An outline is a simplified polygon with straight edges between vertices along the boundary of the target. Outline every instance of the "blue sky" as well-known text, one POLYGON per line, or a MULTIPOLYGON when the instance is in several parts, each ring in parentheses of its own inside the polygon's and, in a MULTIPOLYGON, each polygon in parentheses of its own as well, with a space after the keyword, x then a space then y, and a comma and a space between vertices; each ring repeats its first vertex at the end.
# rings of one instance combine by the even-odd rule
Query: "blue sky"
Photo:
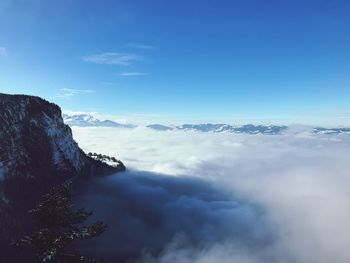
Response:
POLYGON ((0 0, 0 91, 8 93, 21 93, 37 95, 58 103, 64 110, 81 111, 92 111, 115 115, 131 115, 140 114, 175 119, 223 121, 249 120, 312 123, 349 124, 350 117, 350 1, 313 0, 294 0, 196 1, 192 0, 174 1, 138 1, 132 0, 118 1, 66 0, 54 1, 32 0, 0 0))

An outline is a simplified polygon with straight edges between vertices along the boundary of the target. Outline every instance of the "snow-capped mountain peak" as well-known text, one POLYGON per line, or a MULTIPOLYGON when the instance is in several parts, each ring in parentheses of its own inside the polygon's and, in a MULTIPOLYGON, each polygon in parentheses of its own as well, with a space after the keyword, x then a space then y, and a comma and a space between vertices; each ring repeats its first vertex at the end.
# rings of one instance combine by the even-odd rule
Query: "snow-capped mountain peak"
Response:
POLYGON ((108 127, 129 128, 135 128, 136 126, 137 125, 119 123, 109 120, 100 120, 91 115, 87 114, 79 114, 73 115, 63 114, 63 116, 64 122, 70 126, 91 127, 108 127))

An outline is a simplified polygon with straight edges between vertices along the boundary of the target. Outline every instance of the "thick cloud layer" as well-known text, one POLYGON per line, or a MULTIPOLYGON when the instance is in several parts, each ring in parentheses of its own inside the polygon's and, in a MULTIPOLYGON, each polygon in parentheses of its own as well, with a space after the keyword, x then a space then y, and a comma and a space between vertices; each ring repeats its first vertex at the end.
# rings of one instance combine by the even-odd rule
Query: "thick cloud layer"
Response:
POLYGON ((265 212, 255 204, 240 200, 230 193, 223 191, 204 181, 185 177, 176 178, 143 172, 127 172, 127 173, 99 179, 88 182, 78 195, 78 203, 95 211, 94 218, 102 218, 109 226, 108 231, 100 238, 89 243, 85 249, 92 251, 97 255, 102 255, 111 262, 120 262, 127 259, 139 257, 141 252, 149 256, 157 254, 163 250, 168 243, 176 242, 176 247, 183 248, 203 249, 224 242, 229 242, 235 245, 251 249, 257 252, 275 241, 272 232, 268 230, 269 226, 265 221, 265 212))
POLYGON ((112 128, 77 128, 72 129, 75 137, 83 149, 116 156, 124 161, 131 171, 123 175, 100 179, 95 183, 85 185, 88 189, 79 198, 82 203, 96 212, 96 217, 105 218, 111 228, 90 246, 97 253, 116 259, 117 255, 125 257, 143 255, 136 260, 140 262, 196 262, 200 263, 227 262, 350 262, 350 255, 347 248, 350 241, 350 200, 349 196, 350 176, 350 135, 311 135, 307 133, 292 133, 276 136, 195 133, 178 131, 158 132, 140 128, 132 131, 112 128))

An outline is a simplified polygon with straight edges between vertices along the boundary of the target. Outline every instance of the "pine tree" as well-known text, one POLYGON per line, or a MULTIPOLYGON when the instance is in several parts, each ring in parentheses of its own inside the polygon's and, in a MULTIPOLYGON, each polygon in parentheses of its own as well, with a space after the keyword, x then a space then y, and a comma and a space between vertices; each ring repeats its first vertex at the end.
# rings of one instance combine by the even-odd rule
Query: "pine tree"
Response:
POLYGON ((84 226, 81 224, 93 213, 84 211, 84 209, 74 210, 71 201, 71 182, 67 182, 54 188, 47 194, 43 196, 42 200, 30 213, 34 216, 35 222, 35 229, 32 234, 24 237, 16 244, 19 246, 25 246, 31 248, 34 253, 35 258, 35 262, 65 263, 80 262, 85 262, 96 263, 103 262, 102 260, 74 254, 67 253, 67 245, 76 240, 86 239, 98 236, 105 231, 107 225, 100 221, 90 225, 84 226))

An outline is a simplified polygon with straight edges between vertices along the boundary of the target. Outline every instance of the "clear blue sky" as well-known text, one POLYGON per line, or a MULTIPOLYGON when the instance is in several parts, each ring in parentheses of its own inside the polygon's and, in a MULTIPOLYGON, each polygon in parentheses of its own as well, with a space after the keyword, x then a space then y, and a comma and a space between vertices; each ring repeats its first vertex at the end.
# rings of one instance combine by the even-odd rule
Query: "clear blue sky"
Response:
POLYGON ((42 96, 61 105, 63 109, 78 111, 96 111, 103 113, 124 115, 133 114, 151 114, 179 118, 232 120, 236 118, 290 120, 304 122, 319 122, 350 123, 350 0, 246 0, 242 1, 216 0, 140 1, 66 0, 53 1, 35 0, 0 0, 0 91, 8 93, 22 93, 42 96))

